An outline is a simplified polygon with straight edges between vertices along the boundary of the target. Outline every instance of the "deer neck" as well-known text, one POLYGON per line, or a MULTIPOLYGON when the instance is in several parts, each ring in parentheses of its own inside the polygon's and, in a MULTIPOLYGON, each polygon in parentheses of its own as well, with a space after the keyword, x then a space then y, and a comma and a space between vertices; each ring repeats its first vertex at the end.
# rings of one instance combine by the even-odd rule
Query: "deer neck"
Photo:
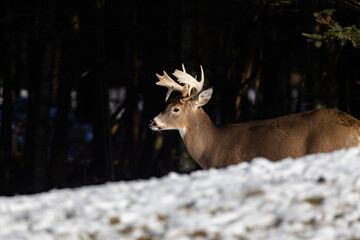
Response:
POLYGON ((211 146, 215 137, 217 130, 215 125, 204 111, 204 110, 200 108, 196 112, 196 114, 192 115, 189 120, 186 129, 180 130, 179 131, 190 155, 201 167, 206 169, 209 168, 211 161, 209 157, 211 150, 211 146))

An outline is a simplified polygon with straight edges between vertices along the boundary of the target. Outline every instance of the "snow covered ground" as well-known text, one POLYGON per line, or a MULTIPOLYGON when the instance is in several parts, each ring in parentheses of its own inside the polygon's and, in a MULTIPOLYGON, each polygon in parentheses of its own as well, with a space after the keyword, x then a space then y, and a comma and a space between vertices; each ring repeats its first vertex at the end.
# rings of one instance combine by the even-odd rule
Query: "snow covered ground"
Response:
POLYGON ((140 240, 171 239, 233 239, 237 240, 254 239, 264 239, 285 240, 298 239, 351 240, 360 239, 360 149, 351 149, 327 154, 310 155, 296 160, 288 159, 274 163, 264 159, 255 159, 251 164, 245 163, 218 170, 198 171, 188 175, 170 174, 162 178, 145 181, 121 182, 75 189, 55 190, 46 193, 30 196, 0 197, 0 239, 13 240, 17 239, 42 240, 106 240, 135 239, 140 240))

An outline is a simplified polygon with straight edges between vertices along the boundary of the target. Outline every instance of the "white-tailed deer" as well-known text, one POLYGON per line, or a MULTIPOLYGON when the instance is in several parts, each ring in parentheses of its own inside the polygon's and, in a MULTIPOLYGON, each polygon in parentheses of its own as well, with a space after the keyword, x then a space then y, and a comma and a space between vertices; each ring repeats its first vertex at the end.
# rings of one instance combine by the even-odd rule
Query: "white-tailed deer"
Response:
POLYGON ((250 160, 256 157, 264 157, 271 160, 278 160, 288 157, 297 158, 311 153, 328 152, 340 149, 359 146, 360 136, 360 121, 341 111, 330 109, 322 109, 288 115, 272 119, 255 121, 226 125, 215 125, 201 107, 209 101, 213 92, 212 87, 203 91, 204 75, 201 65, 201 78, 200 83, 185 71, 184 65, 183 71, 177 70, 173 73, 180 85, 170 78, 164 70, 163 76, 156 74, 159 81, 155 84, 169 88, 165 100, 166 102, 172 91, 180 91, 182 95, 171 102, 166 109, 150 121, 149 127, 154 131, 175 129, 179 131, 191 157, 204 169, 213 167, 218 168, 250 160))

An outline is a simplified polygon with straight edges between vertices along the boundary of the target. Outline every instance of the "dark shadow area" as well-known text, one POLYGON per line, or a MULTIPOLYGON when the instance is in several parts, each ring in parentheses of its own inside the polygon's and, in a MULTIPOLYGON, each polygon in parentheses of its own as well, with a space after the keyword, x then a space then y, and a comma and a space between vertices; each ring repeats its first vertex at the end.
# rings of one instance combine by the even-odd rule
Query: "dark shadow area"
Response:
POLYGON ((307 0, 303 1, 259 0, 237 0, 215 1, 196 0, 172 1, 118 0, 64 1, 2 0, 0 6, 0 137, 0 195, 29 194, 55 188, 74 187, 111 181, 140 179, 163 176, 171 171, 187 173, 199 168, 190 158, 178 132, 151 132, 147 123, 167 106, 164 101, 166 89, 156 86, 156 74, 164 70, 170 74, 184 63, 189 73, 199 76, 199 65, 203 66, 205 74, 205 86, 214 88, 213 98, 204 109, 214 121, 221 124, 267 118, 323 107, 340 109, 360 119, 360 51, 349 42, 341 45, 335 40, 318 47, 301 33, 323 33, 327 27, 315 20, 314 12, 326 9, 335 9, 333 17, 343 26, 360 25, 360 8, 349 1, 307 0))

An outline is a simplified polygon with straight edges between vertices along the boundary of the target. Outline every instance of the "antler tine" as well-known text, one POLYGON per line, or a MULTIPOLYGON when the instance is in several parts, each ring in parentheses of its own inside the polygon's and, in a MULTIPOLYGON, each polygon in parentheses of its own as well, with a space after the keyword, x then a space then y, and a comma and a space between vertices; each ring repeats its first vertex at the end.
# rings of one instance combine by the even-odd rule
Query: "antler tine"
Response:
POLYGON ((185 88, 177 83, 172 79, 169 77, 165 71, 163 71, 163 76, 156 74, 156 75, 159 80, 160 81, 156 82, 156 85, 159 85, 168 88, 168 91, 166 95, 165 101, 167 101, 172 91, 178 91, 184 94, 185 88))
POLYGON ((202 66, 200 64, 201 74, 201 79, 199 83, 194 77, 193 77, 187 73, 186 72, 184 65, 183 63, 182 66, 183 71, 177 70, 173 73, 174 76, 178 78, 178 82, 183 84, 188 85, 189 88, 188 92, 190 96, 193 88, 196 89, 197 92, 199 92, 202 90, 204 82, 204 75, 202 66))
POLYGON ((199 86, 200 84, 201 86, 201 90, 203 88, 204 82, 204 74, 203 69, 201 64, 200 66, 201 74, 201 78, 199 86))
POLYGON ((186 73, 185 66, 184 68, 184 63, 182 63, 182 68, 184 73, 186 73))

